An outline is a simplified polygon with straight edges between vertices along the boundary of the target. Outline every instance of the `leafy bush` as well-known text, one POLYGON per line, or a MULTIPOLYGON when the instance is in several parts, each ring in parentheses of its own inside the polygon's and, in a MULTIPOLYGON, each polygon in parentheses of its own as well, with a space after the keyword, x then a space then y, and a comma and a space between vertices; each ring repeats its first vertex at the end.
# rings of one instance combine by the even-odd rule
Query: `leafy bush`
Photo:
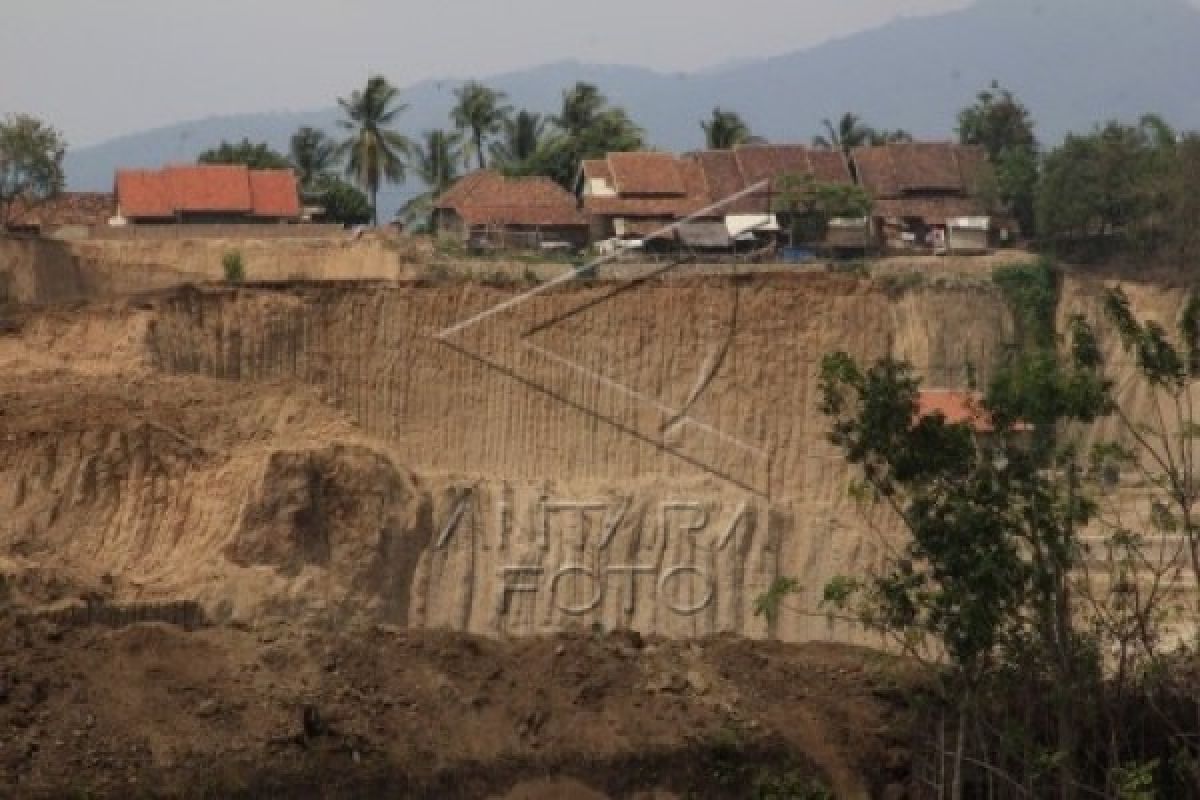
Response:
POLYGON ((244 263, 242 255, 240 251, 234 250, 226 253, 223 257, 222 262, 225 281, 232 284, 239 284, 244 282, 246 276, 244 263))

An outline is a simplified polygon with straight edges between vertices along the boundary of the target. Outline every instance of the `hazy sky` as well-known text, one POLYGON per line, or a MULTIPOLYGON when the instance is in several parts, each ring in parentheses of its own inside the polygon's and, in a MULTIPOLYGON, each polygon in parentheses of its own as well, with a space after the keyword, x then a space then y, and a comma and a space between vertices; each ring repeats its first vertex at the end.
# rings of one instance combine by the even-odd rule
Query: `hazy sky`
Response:
POLYGON ((89 144, 116 134, 193 118, 244 111, 307 110, 332 105, 333 98, 362 83, 369 71, 380 71, 401 86, 429 77, 481 76, 567 58, 596 62, 644 65, 667 71, 700 69, 732 60, 787 52, 906 15, 926 14, 963 7, 969 0, 571 0, 336 0, 0 0, 5 7, 0 32, 0 112, 25 111, 45 117, 64 131, 73 146, 89 144))

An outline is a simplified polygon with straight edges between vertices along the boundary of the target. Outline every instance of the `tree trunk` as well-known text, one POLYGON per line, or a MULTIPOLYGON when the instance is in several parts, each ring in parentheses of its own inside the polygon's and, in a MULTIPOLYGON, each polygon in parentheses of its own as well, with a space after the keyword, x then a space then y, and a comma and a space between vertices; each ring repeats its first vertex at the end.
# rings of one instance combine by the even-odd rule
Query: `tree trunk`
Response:
POLYGON ((951 800, 962 800, 963 794, 963 770, 968 722, 967 699, 964 697, 960 704, 958 727, 956 734, 956 744, 954 756, 951 795, 951 800))
POLYGON ((379 211, 377 199, 379 190, 377 186, 373 186, 371 189, 372 207, 373 221, 373 227, 378 228, 379 226, 379 211))
POLYGON ((480 171, 486 168, 484 152, 483 151, 483 140, 482 131, 476 131, 475 136, 475 144, 477 151, 477 156, 480 171))

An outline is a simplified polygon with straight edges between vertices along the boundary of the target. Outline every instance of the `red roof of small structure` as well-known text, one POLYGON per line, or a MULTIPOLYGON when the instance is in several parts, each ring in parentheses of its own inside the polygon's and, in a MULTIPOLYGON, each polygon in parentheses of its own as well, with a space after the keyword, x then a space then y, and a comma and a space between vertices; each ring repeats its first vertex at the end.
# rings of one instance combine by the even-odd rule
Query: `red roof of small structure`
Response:
POLYGON ((158 171, 138 170, 118 170, 116 177, 117 202, 121 215, 131 219, 169 219, 180 213, 215 213, 236 214, 269 218, 291 218, 300 215, 299 194, 295 176, 290 170, 252 170, 240 165, 199 165, 195 166, 172 166, 158 171))
POLYGON ((568 226, 587 226, 587 220, 578 209, 576 198, 551 179, 540 177, 511 178, 489 170, 481 170, 466 176, 458 181, 435 201, 435 208, 454 211, 469 225, 487 224, 561 227, 568 226))
MULTIPOLYGON (((981 392, 964 390, 921 390, 918 399, 918 419, 936 414, 940 414, 948 424, 967 424, 977 433, 990 433, 994 431, 994 425, 990 413, 983 407, 983 396, 981 392)), ((1026 423, 1018 422, 1012 428, 1017 431, 1029 431, 1032 427, 1026 423)))

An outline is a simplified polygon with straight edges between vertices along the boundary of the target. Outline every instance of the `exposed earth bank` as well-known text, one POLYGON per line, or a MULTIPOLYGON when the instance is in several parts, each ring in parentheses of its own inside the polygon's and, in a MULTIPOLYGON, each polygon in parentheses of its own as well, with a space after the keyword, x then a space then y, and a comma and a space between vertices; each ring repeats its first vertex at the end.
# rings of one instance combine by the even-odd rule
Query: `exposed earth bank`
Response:
POLYGON ((901 797, 908 777, 907 716, 900 704, 914 679, 892 661, 864 651, 825 645, 798 646, 720 638, 687 643, 645 639, 632 634, 576 635, 503 642, 447 633, 406 631, 386 626, 328 632, 283 625, 254 631, 228 628, 188 632, 162 623, 74 629, 8 617, 0 624, 0 794, 6 797, 583 798, 901 797))

